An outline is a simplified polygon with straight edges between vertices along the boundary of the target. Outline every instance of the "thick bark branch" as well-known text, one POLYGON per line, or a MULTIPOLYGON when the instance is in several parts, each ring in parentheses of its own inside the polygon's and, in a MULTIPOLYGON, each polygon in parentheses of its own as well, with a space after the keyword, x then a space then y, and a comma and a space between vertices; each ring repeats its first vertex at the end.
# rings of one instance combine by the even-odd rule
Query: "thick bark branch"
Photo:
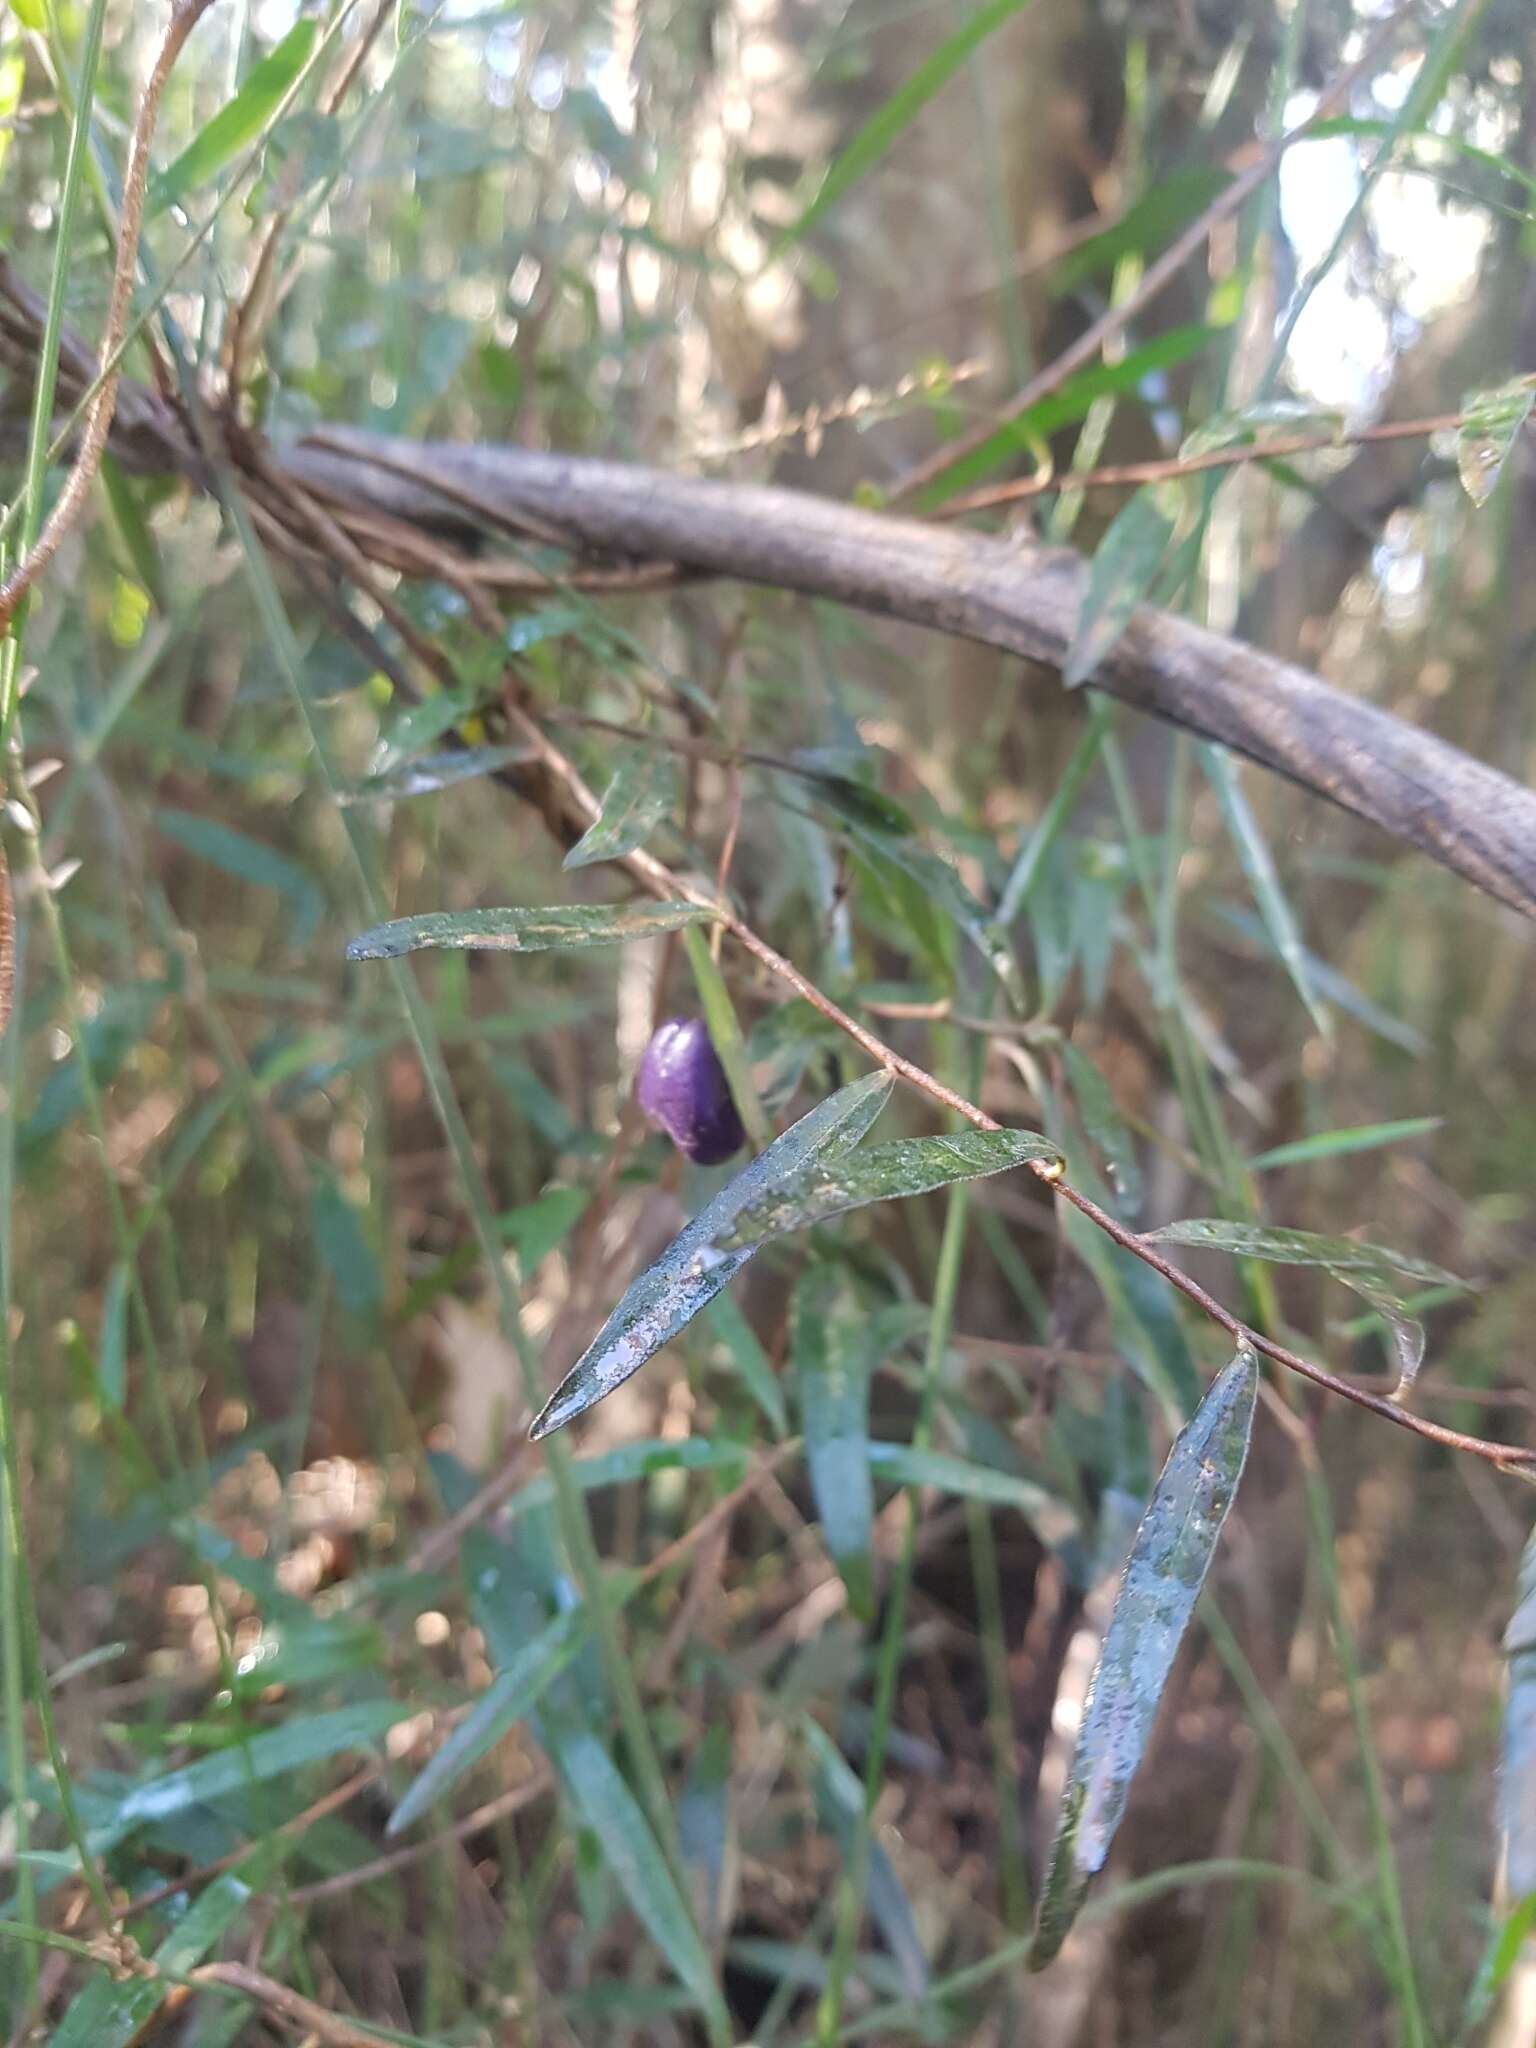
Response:
MULTIPOLYGON (((278 467, 337 500, 427 524, 559 533, 578 550, 684 567, 828 598, 993 646, 1059 670, 1063 663, 1084 591, 1087 565, 1072 552, 1031 548, 777 489, 704 481, 617 463, 509 448, 391 441, 352 431, 330 431, 284 452, 278 467)), ((1226 745, 1406 841, 1527 916, 1536 916, 1536 793, 1450 745, 1288 663, 1163 613, 1141 609, 1094 684, 1154 717, 1226 745)))

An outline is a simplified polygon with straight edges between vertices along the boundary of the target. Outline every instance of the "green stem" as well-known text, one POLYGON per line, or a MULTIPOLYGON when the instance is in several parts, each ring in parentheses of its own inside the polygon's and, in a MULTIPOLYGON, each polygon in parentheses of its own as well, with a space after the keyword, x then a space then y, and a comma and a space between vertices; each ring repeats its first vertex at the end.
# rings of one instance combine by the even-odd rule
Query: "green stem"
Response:
MULTIPOLYGON (((899 1675, 905 1641, 907 1611, 914 1571, 921 1488, 914 1486, 907 1489, 907 1519, 902 1545, 887 1594, 885 1622, 879 1650, 864 1783, 864 1800, 840 1886, 838 1922, 826 1987, 818 2006, 814 2038, 818 2048, 829 2048, 838 2038, 846 1984, 864 1914, 868 1886, 873 1817, 882 1792, 899 1675)), ((938 1256, 919 1407, 912 1438, 915 1448, 926 1448, 931 1441, 944 1362, 952 1329, 969 1213, 969 1183, 953 1182, 948 1192, 943 1233, 938 1256)), ((979 1048, 972 1051, 973 1066, 980 1058, 979 1048)))
MULTIPOLYGON (((641 1798, 683 1899, 689 1896, 676 1822, 638 1687, 606 1586, 585 1503, 571 1467, 571 1452, 557 1437, 545 1443, 560 1530, 589 1613, 641 1798)), ((389 962, 390 981, 403 1011, 435 1111, 454 1161, 478 1249, 496 1290, 503 1332, 518 1360, 525 1398, 534 1411, 543 1403, 543 1388, 495 1223, 492 1204, 449 1074, 429 1009, 406 963, 389 962)), ((303 678, 302 659, 289 619, 242 502, 221 480, 221 496, 241 541, 249 583, 264 628, 286 677, 328 791, 336 798, 340 779, 303 678)), ((363 911, 369 923, 382 921, 386 909, 375 884, 370 842, 355 808, 338 804, 363 911)), ((733 2031, 722 1999, 707 2015, 712 2041, 728 2045, 733 2031)))

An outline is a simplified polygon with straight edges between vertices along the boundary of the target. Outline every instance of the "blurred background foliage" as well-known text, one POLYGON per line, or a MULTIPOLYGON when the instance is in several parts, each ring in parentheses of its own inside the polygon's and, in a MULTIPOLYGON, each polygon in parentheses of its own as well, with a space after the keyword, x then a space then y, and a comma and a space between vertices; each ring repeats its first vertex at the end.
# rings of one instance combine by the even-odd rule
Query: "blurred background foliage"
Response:
MULTIPOLYGON (((414 701, 280 563, 267 598, 239 530, 190 486, 115 468, 30 610, 22 725, 42 832, 11 802, 23 973, 6 1055, 12 1468, 27 1544, 6 1540, 8 1804, 0 1825, 6 1924, 92 1935, 80 1838, 139 1943, 175 1973, 235 1957, 316 2009, 103 1974, 64 1948, 0 1942, 5 2029, 63 2041, 1202 2043, 1529 2040, 1533 1973, 1496 1881, 1501 1652, 1529 1510, 1515 1483, 1346 1408, 1278 1386, 1105 1883, 1052 1970, 1025 1977, 1021 1949, 1116 1571, 1172 1431, 1231 1347, 1021 1175, 870 1211, 763 1253, 744 1281, 576 1433, 590 1537, 524 1444, 530 1393, 475 1234, 500 1243, 536 1390, 554 1387, 635 1275, 726 1173, 685 1166, 629 1103, 654 1022, 701 1006, 682 940, 515 960, 445 953, 420 964, 414 1024, 391 981, 342 957, 373 913, 615 901, 612 867, 569 871, 540 811, 488 776, 441 787, 441 743, 499 744, 503 670, 596 788, 650 760, 649 844, 682 872, 729 877, 754 924, 831 994, 1006 1123, 1048 1131, 1085 1185, 1144 1228, 1196 1213, 1366 1235, 1475 1280, 1475 1295, 1428 1295, 1424 1412, 1518 1442, 1536 1396, 1530 934, 1517 918, 1355 821, 1002 657, 796 598, 727 586, 519 599, 494 642, 445 585, 395 594, 450 664, 414 701), (995 1008, 971 938, 1004 899, 1024 1004, 995 1008), (821 1486, 800 1445, 830 1372, 843 1392, 841 1476, 821 1486), (342 783, 339 803, 289 688, 277 606, 342 783), (433 1074, 447 1075, 485 1198, 434 1111, 433 1074), (928 1393, 941 1470, 903 1461, 928 1393), (408 799, 346 788, 397 770, 429 786, 408 799), (47 1765, 46 1691, 77 1813, 47 1765)), ((129 373, 185 376, 241 430, 287 439, 320 424, 583 452, 878 501, 1081 333, 1376 34, 1383 10, 1356 0, 1045 0, 978 10, 960 0, 562 0, 543 6, 217 0, 178 63, 161 117, 139 300, 160 299, 129 373), (207 136, 244 84, 248 131, 220 158, 207 136), (305 60, 289 98, 249 96, 282 52, 305 60)), ((1053 487, 982 522, 1092 552, 1131 490, 1069 487, 1072 470, 1168 457, 1217 418, 1341 429, 1337 447, 1171 487, 1179 570, 1131 549, 1128 583, 1291 658, 1527 779, 1536 624, 1536 465, 1526 436, 1481 508, 1459 482, 1454 433, 1356 445, 1348 428, 1439 414, 1536 366, 1536 32, 1526 0, 1423 1, 1372 48, 1341 123, 1307 143, 968 487, 1052 467, 1053 487)), ((0 222, 18 273, 47 289, 85 39, 104 34, 65 313, 87 341, 101 332, 126 129, 165 24, 161 5, 16 0, 0 20, 0 222)), ((1384 1389, 1395 1373, 1386 1325, 1322 1272, 1197 1257, 1194 1268, 1255 1324, 1384 1389)), ((720 960, 762 1104, 779 1125, 864 1069, 843 1040, 727 944, 720 960)), ((17 366, 0 393, 6 492, 20 482, 32 383, 17 366)), ((935 1131, 931 1103, 903 1096, 882 1135, 935 1131)), ((355 612, 408 670, 400 637, 365 597, 355 612)))

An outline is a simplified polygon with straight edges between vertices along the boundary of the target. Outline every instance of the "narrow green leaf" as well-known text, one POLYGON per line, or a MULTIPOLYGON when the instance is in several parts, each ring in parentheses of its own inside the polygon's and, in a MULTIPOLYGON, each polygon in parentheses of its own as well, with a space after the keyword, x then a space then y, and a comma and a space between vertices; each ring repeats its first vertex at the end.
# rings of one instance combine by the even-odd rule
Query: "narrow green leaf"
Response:
MULTIPOLYGON (((1486 170, 1518 184, 1529 193, 1536 196, 1536 176, 1512 159, 1477 146, 1454 134, 1420 127, 1403 129, 1394 122, 1341 116, 1319 122, 1309 127, 1303 143, 1339 136, 1357 136, 1407 144, 1420 143, 1434 145, 1486 170)), ((1396 168, 1402 171, 1423 169, 1429 175, 1427 167, 1400 163, 1396 168)))
POLYGON ((337 1297, 348 1314, 364 1319, 374 1317, 381 1307, 384 1288, 379 1262, 364 1230, 359 1214, 332 1174, 317 1169, 311 1188, 311 1221, 316 1250, 335 1283, 337 1297))
POLYGON ((559 1617, 501 1668, 465 1718, 451 1733, 403 1796, 389 1819, 386 1833, 394 1837, 409 1827, 528 1713, 586 1640, 588 1630, 586 1613, 578 1608, 559 1617))
POLYGON ((1140 1209, 1143 1196, 1142 1176, 1134 1141, 1123 1120, 1107 1082, 1089 1056, 1068 1040, 1061 1047, 1068 1083, 1086 1135, 1104 1159, 1121 1213, 1132 1217, 1140 1209))
POLYGON ((885 155, 924 107, 991 34, 1025 6, 1030 0, 986 0, 875 112, 832 163, 814 197, 776 243, 770 260, 776 260, 787 248, 803 238, 853 186, 885 155))
POLYGON ((1331 1276, 1367 1302, 1388 1324, 1400 1376, 1393 1398, 1406 1399, 1421 1368, 1425 1352, 1426 1336, 1424 1325, 1409 1310, 1401 1289, 1385 1280, 1377 1270, 1328 1268, 1331 1276))
POLYGON ((600 814, 565 857, 561 866, 568 870, 620 858, 642 846, 673 805, 675 797, 675 775, 671 758, 663 749, 640 746, 624 749, 602 800, 600 814))
POLYGON ((850 1085, 817 1106, 730 1181, 630 1288, 584 1355, 568 1373, 532 1426, 531 1437, 539 1439, 580 1415, 633 1374, 713 1299, 752 1255, 754 1246, 726 1253, 719 1244, 744 1209, 829 1148, 857 1143, 884 1105, 894 1082, 884 1071, 850 1085))
POLYGON ((654 937, 692 924, 711 921, 715 914, 711 908, 682 902, 650 904, 497 908, 459 912, 437 912, 389 921, 352 939, 345 956, 354 961, 396 958, 422 949, 497 950, 521 953, 552 949, 572 950, 654 937))
POLYGON ((1030 453, 1064 426, 1085 416, 1098 399, 1140 394, 1150 378, 1205 352, 1224 330, 1215 325, 1184 325, 1152 338, 1114 364, 1098 363, 1080 372, 1013 421, 1004 424, 982 444, 950 466, 915 500, 918 511, 929 511, 949 497, 985 479, 1005 462, 1030 453))
POLYGON ((519 746, 475 747, 435 754, 418 761, 404 761, 338 790, 337 801, 346 805, 375 800, 394 801, 437 792, 492 773, 529 758, 532 749, 519 746))
POLYGON ((1430 1284, 1445 1284, 1465 1291, 1470 1284, 1426 1260, 1361 1240, 1212 1218, 1180 1220, 1146 1234, 1148 1240, 1218 1250, 1277 1263, 1322 1266, 1343 1275, 1364 1272, 1394 1271, 1430 1284))
POLYGON ((144 1823, 160 1823, 195 1806, 206 1804, 339 1753, 371 1745, 410 1711, 394 1702, 374 1700, 308 1716, 298 1716, 235 1745, 132 1788, 120 1804, 114 1823, 115 1836, 144 1823))
POLYGON ((1143 197, 1131 205, 1113 225, 1079 243, 1051 266, 1046 286, 1053 297, 1064 296, 1090 277, 1107 273, 1126 255, 1150 256, 1199 215, 1230 184, 1231 172, 1223 165, 1196 165, 1176 171, 1155 183, 1143 197))
POLYGON ((40 33, 46 31, 48 22, 46 0, 11 0, 13 10, 24 27, 40 33))
POLYGON ((1025 1518, 1049 1547, 1058 1548, 1079 1532, 1077 1518, 1071 1507, 1032 1481, 992 1466, 979 1464, 947 1453, 906 1444, 872 1441, 867 1448, 869 1467, 876 1477, 905 1486, 926 1486, 959 1497, 1014 1510, 1025 1518))
POLYGON ((767 1354, 733 1296, 721 1292, 706 1309, 706 1318, 728 1353, 735 1372, 767 1420, 776 1438, 782 1439, 788 1434, 788 1421, 783 1392, 767 1354))
POLYGON ((124 1405, 126 1390, 127 1309, 130 1274, 127 1262, 120 1260, 113 1263, 103 1294, 101 1325, 96 1366, 97 1382, 103 1402, 119 1413, 124 1405))
POLYGON ((343 163, 343 141, 341 124, 335 116, 306 108, 283 119, 275 125, 265 147, 261 172, 247 199, 244 212, 252 219, 293 206, 341 170, 343 163))
POLYGON ((215 820, 177 810, 161 809, 154 814, 158 831, 191 854, 239 880, 275 891, 293 911, 292 943, 301 949, 311 939, 323 913, 325 900, 319 885, 297 862, 260 841, 215 820))
POLYGON ((1092 559, 1073 638, 1063 669, 1063 681, 1069 689, 1087 682, 1118 643, 1139 604, 1147 599, 1173 539, 1177 518, 1177 500, 1167 485, 1145 485, 1126 503, 1104 534, 1092 559))
POLYGON ((809 1475, 826 1546, 843 1579, 852 1613, 867 1623, 874 1620, 875 1604, 872 1547, 874 1504, 869 1455, 868 1406, 872 1352, 868 1318, 838 1267, 821 1263, 807 1268, 796 1287, 791 1311, 791 1344, 809 1475))
POLYGON ((255 65, 237 93, 205 126, 173 163, 152 182, 147 209, 150 218, 180 201, 223 170, 236 156, 253 144, 276 115, 311 59, 319 33, 318 20, 306 18, 299 20, 270 53, 255 65))
POLYGON ((634 1912, 696 2002, 705 2011, 719 2010, 719 1996, 711 1965, 670 1870, 639 1805, 598 1737, 583 1727, 563 1734, 556 1745, 555 1760, 563 1783, 584 1825, 596 1836, 609 1871, 634 1912))
POLYGON ((1314 988, 1297 920, 1285 895, 1267 842, 1243 790, 1236 765, 1226 750, 1205 742, 1198 748, 1203 768, 1213 789, 1266 930, 1318 1032, 1327 1040, 1332 1037, 1332 1023, 1314 988))
POLYGON ((755 1084, 744 1037, 726 982, 702 932, 693 926, 684 931, 684 942, 711 1042, 724 1072, 732 1099, 755 1149, 762 1152, 772 1141, 773 1131, 755 1084))
POLYGON ((1482 508, 1492 495, 1514 442, 1529 418, 1536 395, 1536 378, 1524 377, 1495 390, 1472 394, 1464 401, 1463 410, 1467 416, 1457 438, 1457 469, 1464 488, 1475 506, 1482 508))
POLYGON ((483 705, 483 692, 471 683, 452 688, 435 690, 403 709, 381 736, 374 763, 375 773, 385 773, 425 752, 444 736, 478 715, 483 705))
MULTIPOLYGON (((570 1468, 573 1480, 583 1493, 636 1482, 665 1472, 723 1470, 734 1480, 745 1468, 746 1452, 742 1444, 723 1438, 693 1436, 680 1439, 631 1439, 602 1454, 572 1460, 570 1468)), ((535 1477, 510 1497, 506 1512, 515 1519, 549 1508, 556 1501, 556 1489, 547 1471, 535 1477)))
POLYGON ((1273 1147, 1249 1159, 1248 1168, 1255 1171, 1305 1164, 1384 1146, 1429 1134, 1443 1125, 1444 1117, 1428 1116, 1364 1126, 1335 1129, 1273 1147))
POLYGON ((1240 1349, 1212 1386, 1172 1447, 1132 1546, 1089 1689, 1028 1958, 1029 1968, 1041 1969, 1057 1954, 1096 1873, 1102 1870, 1150 1739, 1155 1717, 1246 1461, 1259 1378, 1256 1355, 1240 1349))
POLYGON ((109 452, 102 457, 101 482, 113 526, 134 574, 149 595, 157 611, 163 614, 170 608, 166 580, 157 541, 141 504, 136 488, 109 452))
MULTIPOLYGON (((895 1868, 877 1835, 869 1838, 868 1908, 897 1964, 906 1995, 919 1999, 928 1989, 930 1972, 912 1906, 895 1868)), ((852 1853, 863 1823, 864 1787, 831 1737, 814 1721, 807 1719, 801 1724, 815 1764, 813 1786, 819 1821, 836 1838, 846 1857, 852 1853)))
POLYGON ((821 1224, 832 1217, 874 1203, 922 1194, 955 1182, 999 1173, 1033 1160, 1060 1161, 1060 1149, 1052 1140, 1026 1130, 972 1131, 865 1147, 830 1163, 821 1159, 771 1189, 742 1209, 731 1231, 719 1240, 722 1249, 732 1250, 821 1224))
POLYGON ((166 1975, 134 1975, 119 1979, 105 1972, 93 1978, 75 1998, 50 2038, 55 2048, 127 2048, 139 2038, 168 1995, 167 1976, 183 1976, 202 1962, 213 1947, 225 1937, 255 1896, 255 1887, 266 1882, 277 1861, 269 1843, 246 1858, 240 1868, 223 1873, 204 1888, 152 1956, 153 1964, 166 1975))

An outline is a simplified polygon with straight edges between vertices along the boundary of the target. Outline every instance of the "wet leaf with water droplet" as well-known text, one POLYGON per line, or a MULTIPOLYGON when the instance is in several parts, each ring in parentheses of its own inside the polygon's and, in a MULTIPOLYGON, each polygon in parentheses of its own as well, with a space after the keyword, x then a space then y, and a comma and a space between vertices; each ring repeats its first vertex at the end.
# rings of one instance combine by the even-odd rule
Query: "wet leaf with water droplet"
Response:
POLYGON ((890 1073, 882 1072, 850 1085, 818 1105, 728 1183, 678 1236, 656 1262, 633 1283, 588 1350, 566 1376, 532 1425, 531 1436, 539 1439, 575 1418, 625 1381, 692 1319, 739 1271, 757 1247, 726 1251, 720 1247, 743 1210, 820 1154, 865 1135, 894 1086, 890 1073))
POLYGON ((1089 1689, 1028 1959, 1030 1968, 1041 1969, 1058 1953, 1096 1874, 1103 1868, 1150 1739, 1155 1717, 1246 1461, 1260 1373, 1254 1353, 1240 1349, 1210 1388, 1193 1417, 1175 1440, 1136 1535, 1089 1689))

